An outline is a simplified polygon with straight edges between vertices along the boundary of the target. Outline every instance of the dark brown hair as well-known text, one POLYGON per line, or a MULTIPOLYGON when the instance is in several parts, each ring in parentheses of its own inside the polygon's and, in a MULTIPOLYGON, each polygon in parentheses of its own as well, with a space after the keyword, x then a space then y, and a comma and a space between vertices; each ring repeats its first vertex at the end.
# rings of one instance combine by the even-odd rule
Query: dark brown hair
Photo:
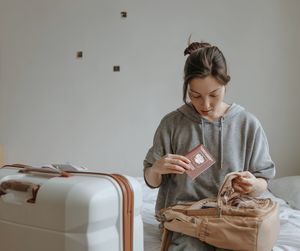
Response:
POLYGON ((222 52, 215 46, 213 46, 206 42, 192 42, 185 50, 184 55, 189 55, 185 62, 184 71, 183 99, 184 103, 187 103, 186 99, 187 95, 187 90, 189 82, 194 78, 204 78, 208 76, 214 77, 220 84, 225 85, 230 81, 230 77, 227 73, 227 66, 225 58, 222 52))

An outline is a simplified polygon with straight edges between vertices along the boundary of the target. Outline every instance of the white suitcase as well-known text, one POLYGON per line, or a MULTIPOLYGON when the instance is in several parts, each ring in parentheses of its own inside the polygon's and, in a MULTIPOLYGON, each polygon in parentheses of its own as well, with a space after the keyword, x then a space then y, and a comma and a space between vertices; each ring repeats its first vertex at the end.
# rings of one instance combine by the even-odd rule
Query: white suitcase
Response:
POLYGON ((141 213, 142 193, 140 185, 134 178, 126 176, 84 172, 63 172, 59 173, 41 168, 33 168, 21 165, 0 167, 0 249, 4 251, 105 251, 143 251, 143 227, 141 213))

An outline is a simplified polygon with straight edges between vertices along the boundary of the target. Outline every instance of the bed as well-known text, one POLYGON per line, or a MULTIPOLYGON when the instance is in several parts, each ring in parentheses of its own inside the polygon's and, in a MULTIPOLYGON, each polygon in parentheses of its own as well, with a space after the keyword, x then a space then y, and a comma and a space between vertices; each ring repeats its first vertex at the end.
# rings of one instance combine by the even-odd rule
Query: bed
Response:
MULTIPOLYGON (((280 206, 280 210, 279 214, 280 218, 280 234, 275 246, 274 245, 273 251, 300 251, 300 176, 291 176, 271 180, 268 189, 262 196, 274 199, 280 206)), ((154 208, 158 189, 151 189, 147 187, 142 177, 137 178, 141 185, 143 190, 143 197, 142 214, 144 226, 144 251, 159 251, 160 243, 160 236, 158 228, 158 223, 154 217, 154 208)))

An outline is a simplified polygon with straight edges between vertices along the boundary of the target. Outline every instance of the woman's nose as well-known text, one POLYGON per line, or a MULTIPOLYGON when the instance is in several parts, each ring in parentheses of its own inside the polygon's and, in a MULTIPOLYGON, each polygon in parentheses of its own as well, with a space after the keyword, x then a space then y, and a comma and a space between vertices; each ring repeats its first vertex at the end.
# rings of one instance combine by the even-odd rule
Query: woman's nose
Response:
POLYGON ((207 99, 203 99, 202 105, 204 109, 206 109, 210 107, 209 102, 210 101, 206 98, 207 99))

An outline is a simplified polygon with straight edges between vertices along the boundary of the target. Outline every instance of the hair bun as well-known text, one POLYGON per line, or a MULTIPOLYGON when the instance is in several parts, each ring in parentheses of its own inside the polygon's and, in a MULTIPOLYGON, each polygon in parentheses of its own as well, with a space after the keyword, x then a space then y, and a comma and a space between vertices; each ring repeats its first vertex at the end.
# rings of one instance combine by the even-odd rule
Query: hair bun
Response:
POLYGON ((195 51, 201 48, 204 48, 211 47, 211 44, 210 44, 206 42, 194 42, 190 44, 189 45, 184 51, 184 56, 189 54, 189 55, 195 51))

